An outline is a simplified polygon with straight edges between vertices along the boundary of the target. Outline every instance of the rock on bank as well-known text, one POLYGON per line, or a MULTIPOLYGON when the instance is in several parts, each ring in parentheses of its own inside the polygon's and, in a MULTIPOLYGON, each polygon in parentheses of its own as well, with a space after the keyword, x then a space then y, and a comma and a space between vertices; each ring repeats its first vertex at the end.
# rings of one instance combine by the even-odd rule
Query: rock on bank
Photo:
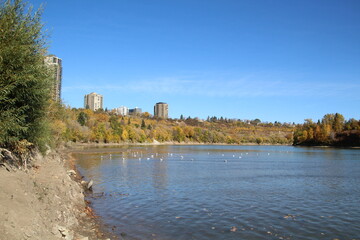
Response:
POLYGON ((34 158, 33 167, 25 172, 20 170, 10 169, 7 167, 0 167, 0 238, 16 240, 39 239, 57 240, 62 239, 106 239, 97 237, 97 229, 94 222, 87 214, 87 209, 84 199, 83 191, 79 183, 71 179, 64 165, 64 159, 54 152, 43 157, 39 154, 34 158))

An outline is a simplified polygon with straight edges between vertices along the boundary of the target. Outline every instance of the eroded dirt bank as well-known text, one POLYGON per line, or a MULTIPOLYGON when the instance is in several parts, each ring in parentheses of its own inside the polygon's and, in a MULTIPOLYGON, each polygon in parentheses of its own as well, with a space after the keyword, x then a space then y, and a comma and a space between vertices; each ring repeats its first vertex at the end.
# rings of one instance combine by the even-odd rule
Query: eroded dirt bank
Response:
MULTIPOLYGON (((38 154, 34 157, 33 167, 25 171, 16 168, 6 164, 0 165, 0 239, 22 240, 33 239, 37 240, 52 239, 80 240, 111 239, 101 232, 91 210, 86 204, 84 200, 84 191, 79 182, 75 180, 76 176, 72 170, 71 166, 65 158, 66 155, 53 152, 44 157, 38 154)), ((0 163, 2 159, 0 155, 0 163)))

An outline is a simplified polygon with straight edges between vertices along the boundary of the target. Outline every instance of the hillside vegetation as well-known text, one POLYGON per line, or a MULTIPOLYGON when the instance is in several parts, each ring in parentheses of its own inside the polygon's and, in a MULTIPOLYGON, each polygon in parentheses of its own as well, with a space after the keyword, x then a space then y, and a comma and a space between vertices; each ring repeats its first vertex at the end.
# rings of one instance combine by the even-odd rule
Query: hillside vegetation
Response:
POLYGON ((111 112, 98 111, 94 112, 88 109, 71 109, 58 106, 57 111, 54 115, 54 137, 60 140, 78 142, 115 143, 151 143, 155 141, 161 142, 196 143, 215 143, 238 144, 248 143, 263 144, 292 144, 293 139, 292 134, 294 126, 289 124, 271 123, 261 123, 260 120, 248 121, 234 120, 212 117, 205 121, 196 118, 178 119, 158 119, 153 117, 149 114, 145 113, 140 116, 118 116, 111 112))
POLYGON ((289 144, 309 146, 360 146, 360 121, 353 119, 346 120, 341 114, 326 114, 321 121, 315 123, 310 119, 306 119, 304 124, 274 123, 262 123, 259 119, 251 120, 228 119, 213 117, 203 120, 197 118, 163 119, 155 118, 148 113, 135 116, 119 116, 114 113, 101 110, 94 112, 88 109, 80 109, 65 107, 58 104, 55 108, 53 119, 54 129, 53 135, 58 142, 105 143, 144 143, 163 142, 174 143, 245 144, 289 144))

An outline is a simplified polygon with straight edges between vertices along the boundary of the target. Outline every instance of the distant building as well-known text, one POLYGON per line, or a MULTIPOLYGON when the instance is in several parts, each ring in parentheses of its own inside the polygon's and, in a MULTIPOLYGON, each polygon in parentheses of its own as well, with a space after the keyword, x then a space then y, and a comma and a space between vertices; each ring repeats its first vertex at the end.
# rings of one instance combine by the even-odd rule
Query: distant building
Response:
POLYGON ((142 109, 137 107, 133 108, 135 109, 129 109, 129 115, 140 115, 142 113, 142 109))
POLYGON ((168 104, 163 102, 159 102, 155 104, 154 109, 154 115, 155 117, 167 119, 168 117, 168 104))
POLYGON ((52 79, 53 79, 52 86, 52 96, 53 100, 57 101, 61 101, 61 95, 62 75, 62 59, 59 58, 54 55, 48 55, 50 56, 46 56, 44 61, 47 66, 48 64, 48 66, 51 71, 52 79))
POLYGON ((99 110, 97 109, 103 108, 103 96, 94 92, 91 93, 84 96, 84 108, 90 109, 94 111, 99 110))
POLYGON ((129 108, 125 107, 126 106, 122 106, 118 108, 115 108, 115 113, 119 115, 125 116, 129 115, 129 108))

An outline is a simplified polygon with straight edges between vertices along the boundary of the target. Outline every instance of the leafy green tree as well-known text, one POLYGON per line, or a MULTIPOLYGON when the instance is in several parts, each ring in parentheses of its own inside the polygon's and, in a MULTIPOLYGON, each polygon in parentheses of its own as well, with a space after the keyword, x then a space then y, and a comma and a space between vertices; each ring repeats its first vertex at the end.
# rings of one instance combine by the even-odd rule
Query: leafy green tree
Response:
POLYGON ((44 57, 47 53, 46 44, 46 37, 42 31, 43 27, 41 21, 41 9, 32 14, 31 8, 26 9, 27 5, 20 0, 9 1, 1 2, 0 9, 0 146, 12 147, 22 140, 28 141, 34 144, 44 151, 46 145, 50 139, 49 125, 46 116, 47 108, 49 104, 50 94, 50 74, 44 63, 44 57))
POLYGON ((77 119, 78 123, 82 126, 84 126, 88 120, 89 117, 88 116, 85 112, 80 112, 77 119))
POLYGON ((116 139, 120 140, 123 130, 123 129, 122 125, 123 126, 119 120, 119 117, 115 115, 111 116, 109 120, 111 129, 112 129, 113 135, 114 135, 116 139))

